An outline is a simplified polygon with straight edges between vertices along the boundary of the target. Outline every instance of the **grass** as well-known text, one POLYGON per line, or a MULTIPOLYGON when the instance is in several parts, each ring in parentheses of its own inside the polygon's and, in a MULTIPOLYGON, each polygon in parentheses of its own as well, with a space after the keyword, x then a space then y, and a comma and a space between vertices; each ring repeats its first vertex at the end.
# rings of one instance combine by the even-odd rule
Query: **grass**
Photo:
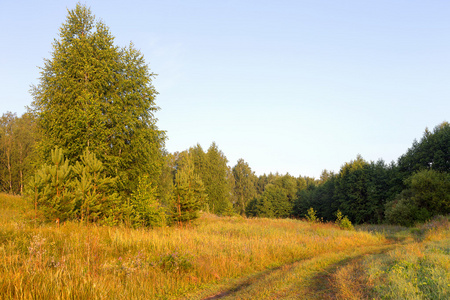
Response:
POLYGON ((0 195, 2 221, 0 225, 0 299, 64 299, 68 298, 87 299, 130 299, 149 298, 174 299, 219 285, 230 280, 247 276, 324 254, 337 252, 364 246, 376 245, 385 242, 383 237, 363 232, 342 231, 330 224, 314 224, 293 220, 248 219, 236 217, 220 218, 213 215, 203 215, 197 226, 185 229, 173 228, 162 228, 153 230, 116 227, 103 227, 70 222, 57 226, 53 224, 36 224, 25 214, 34 215, 32 210, 21 197, 0 195))
MULTIPOLYGON (((346 299, 350 296, 394 299, 407 295, 393 286, 403 281, 402 288, 417 277, 417 287, 424 296, 440 297, 448 295, 449 253, 448 231, 440 229, 419 228, 421 240, 412 238, 392 241, 381 234, 368 229, 352 231, 341 230, 333 224, 310 223, 298 220, 250 219, 238 217, 219 217, 206 214, 191 228, 166 227, 152 230, 88 225, 70 221, 61 225, 33 222, 34 210, 22 198, 0 194, 0 299, 220 299, 346 299), (420 258, 421 265, 413 257, 420 258), (408 274, 400 267, 408 269, 408 274)), ((401 236, 404 229, 399 229, 391 234, 401 236)), ((418 236, 417 232, 408 231, 409 236, 418 236)))
MULTIPOLYGON (((450 299, 450 223, 447 218, 439 217, 431 222, 411 228, 392 227, 385 231, 392 239, 403 241, 393 249, 374 255, 367 256, 362 259, 355 260, 336 271, 332 276, 332 284, 335 290, 335 298, 340 299, 450 299)), ((383 231, 385 228, 380 227, 383 231)))

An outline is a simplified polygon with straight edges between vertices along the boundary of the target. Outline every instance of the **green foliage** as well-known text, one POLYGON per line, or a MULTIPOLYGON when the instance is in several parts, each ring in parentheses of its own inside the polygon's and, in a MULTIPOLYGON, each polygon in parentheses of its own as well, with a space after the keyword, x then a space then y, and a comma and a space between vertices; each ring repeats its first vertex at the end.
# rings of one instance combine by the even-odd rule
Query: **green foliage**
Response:
POLYGON ((139 183, 136 192, 131 195, 131 214, 132 216, 130 220, 132 225, 136 227, 142 226, 145 227, 158 227, 166 225, 166 209, 161 205, 156 196, 157 194, 157 189, 151 182, 148 175, 144 175, 139 178, 139 183))
POLYGON ((444 122, 437 126, 436 126, 432 132, 426 129, 421 140, 419 142, 415 141, 412 146, 407 152, 398 159, 398 167, 402 180, 412 175, 413 173, 423 169, 432 169, 441 172, 450 172, 450 160, 448 159, 450 156, 450 125, 448 122, 444 122))
POLYGON ((383 217, 384 205, 386 201, 390 196, 391 185, 389 179, 389 169, 382 160, 369 163, 365 161, 358 155, 357 159, 345 164, 342 168, 336 179, 335 189, 333 199, 336 203, 335 206, 342 210, 343 213, 348 215, 350 220, 358 224, 363 223, 381 223, 383 217))
POLYGON ((31 114, 26 113, 19 117, 10 112, 3 114, 0 120, 0 190, 6 192, 14 194, 23 194, 25 183, 32 172, 34 153, 34 148, 38 135, 36 131, 35 120, 31 114))
POLYGON ((386 203, 386 208, 385 212, 386 220, 389 224, 395 224, 405 226, 413 226, 417 222, 423 222, 429 219, 432 215, 429 211, 424 208, 420 208, 411 198, 409 191, 404 191, 395 199, 386 203))
POLYGON ((271 182, 264 186, 264 190, 260 196, 249 202, 248 209, 247 215, 252 216, 256 216, 272 218, 286 218, 292 215, 293 206, 296 198, 297 188, 297 179, 287 174, 282 176, 278 175, 269 175, 271 182))
POLYGON ((30 183, 30 194, 34 196, 35 207, 40 208, 45 218, 49 220, 54 220, 58 219, 62 221, 75 217, 74 216, 76 204, 72 191, 73 184, 72 181, 72 168, 69 164, 69 160, 65 159, 61 148, 55 147, 55 149, 51 151, 51 158, 52 164, 50 165, 44 164, 35 174, 30 183))
MULTIPOLYGON (((450 235, 448 224, 448 220, 442 224, 433 224, 438 226, 424 233, 423 238, 420 242, 411 242, 403 247, 398 247, 388 252, 373 256, 369 256, 365 258, 364 269, 376 293, 373 298, 380 299, 450 299, 450 268, 449 264, 450 256, 450 235)), ((427 228, 430 224, 424 224, 427 228)))
POLYGON ((231 200, 230 197, 232 193, 232 186, 230 182, 230 170, 227 164, 228 161, 223 152, 219 150, 218 146, 213 142, 206 153, 206 171, 201 173, 200 177, 204 184, 206 193, 208 196, 207 202, 210 209, 217 214, 221 214, 228 206, 231 200))
POLYGON ((236 214, 235 208, 231 202, 228 202, 226 207, 225 208, 222 213, 223 216, 235 216, 236 214))
POLYGON ((346 214, 350 215, 353 220, 357 223, 361 223, 365 221, 366 217, 371 215, 372 213, 367 206, 367 191, 368 175, 366 171, 369 165, 359 154, 356 159, 346 164, 342 167, 338 176, 334 196, 339 208, 346 214))
POLYGON ((55 146, 63 147, 70 162, 75 163, 87 146, 103 162, 105 171, 109 177, 117 177, 116 188, 123 195, 130 195, 137 187, 139 174, 149 174, 150 179, 155 182, 158 180, 162 164, 162 152, 165 136, 156 126, 154 114, 158 109, 155 104, 155 97, 157 93, 152 85, 153 74, 145 63, 142 54, 131 45, 121 49, 113 44, 114 38, 104 23, 96 21, 88 7, 78 4, 75 9, 69 11, 67 19, 60 29, 59 39, 54 40, 51 58, 46 60, 39 79, 39 84, 32 89, 34 100, 32 105, 37 118, 39 127, 44 137, 38 144, 41 157, 45 159, 55 146))
POLYGON ((318 222, 319 220, 316 215, 316 213, 314 209, 314 208, 310 207, 312 208, 308 209, 307 213, 306 218, 309 222, 318 222))
POLYGON ((446 214, 450 213, 450 175, 447 173, 443 173, 432 170, 425 169, 414 174, 405 180, 405 184, 406 188, 393 200, 387 203, 385 213, 387 221, 393 224, 398 224, 406 226, 411 226, 418 222, 423 222, 429 220, 432 216, 440 214, 446 214))
POLYGON ((164 254, 166 255, 161 255, 159 260, 157 263, 162 270, 166 272, 172 272, 181 273, 189 271, 193 266, 192 261, 192 257, 187 254, 183 254, 176 250, 170 253, 164 254))
POLYGON ((235 183, 234 186, 234 195, 236 199, 235 207, 241 215, 245 215, 245 208, 251 199, 256 196, 255 181, 256 183, 257 178, 256 176, 249 166, 243 159, 239 159, 237 163, 233 168, 232 171, 234 178, 235 183))
POLYGON ((245 208, 245 213, 247 217, 257 217, 258 215, 258 210, 257 206, 259 198, 255 197, 249 201, 245 208))
POLYGON ((337 208, 337 204, 334 200, 334 194, 336 178, 336 175, 333 175, 324 182, 316 185, 316 183, 311 181, 307 182, 307 187, 297 191, 297 197, 294 202, 293 212, 294 216, 301 217, 307 214, 307 210, 312 206, 320 217, 326 220, 331 220, 334 218, 333 213, 337 208))
POLYGON ((65 158, 61 148, 56 147, 51 151, 52 165, 45 164, 38 170, 32 178, 29 184, 28 195, 34 202, 36 209, 40 209, 47 220, 53 220, 57 219, 61 221, 69 219, 78 219, 82 221, 101 221, 110 224, 115 224, 122 218, 123 208, 120 202, 120 198, 115 191, 115 178, 107 177, 104 171, 102 162, 97 159, 95 154, 86 149, 80 159, 81 163, 77 162, 74 166, 70 166, 68 159, 65 158))
POLYGON ((229 209, 230 204, 233 205, 234 195, 233 196, 234 182, 234 178, 230 169, 227 165, 228 160, 215 143, 212 143, 207 152, 205 153, 200 145, 198 144, 188 150, 176 154, 176 168, 182 169, 186 160, 183 158, 187 155, 190 155, 190 160, 192 160, 194 172, 204 184, 205 191, 208 196, 208 199, 204 205, 204 209, 216 214, 222 214, 229 209))
POLYGON ((426 208, 426 209, 434 214, 450 214, 450 173, 443 173, 431 169, 429 170, 423 170, 414 174, 406 180, 406 186, 409 187, 413 195, 414 201, 420 207, 426 208))
POLYGON ((342 212, 339 209, 336 213, 336 219, 335 223, 342 229, 350 230, 354 230, 354 228, 351 222, 348 218, 347 216, 343 216, 342 212))
POLYGON ((174 192, 174 181, 176 169, 175 166, 176 164, 174 155, 169 153, 164 156, 164 163, 162 167, 161 174, 159 179, 159 183, 157 187, 157 193, 159 201, 162 205, 167 207, 173 202, 174 192))
POLYGON ((184 223, 190 222, 198 218, 200 209, 204 204, 207 199, 207 195, 205 192, 205 188, 202 181, 198 175, 194 173, 194 168, 191 156, 187 154, 184 158, 183 167, 177 171, 175 181, 173 211, 173 220, 181 226, 184 223))
POLYGON ((95 154, 91 152, 87 147, 80 158, 81 164, 78 160, 73 168, 75 177, 74 180, 74 191, 76 198, 76 216, 82 221, 109 220, 106 222, 111 223, 121 211, 118 207, 120 204, 120 197, 115 191, 115 184, 116 178, 107 177, 104 168, 103 163, 97 158, 95 154))

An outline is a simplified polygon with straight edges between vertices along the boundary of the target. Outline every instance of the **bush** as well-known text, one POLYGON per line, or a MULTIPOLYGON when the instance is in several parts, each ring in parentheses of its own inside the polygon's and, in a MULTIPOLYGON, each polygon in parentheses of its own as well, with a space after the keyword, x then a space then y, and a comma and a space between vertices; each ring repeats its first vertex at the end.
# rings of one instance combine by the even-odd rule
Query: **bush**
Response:
POLYGON ((310 207, 310 210, 309 208, 307 212, 306 219, 310 222, 318 222, 319 220, 317 216, 316 217, 316 213, 312 207, 310 207))
POLYGON ((424 222, 428 220, 432 217, 432 213, 423 207, 419 207, 411 196, 411 192, 409 190, 405 190, 397 196, 397 198, 392 201, 389 201, 385 206, 385 215, 387 222, 391 224, 395 224, 409 227, 414 225, 417 222, 424 222))
POLYGON ((336 213, 336 216, 337 218, 335 222, 341 229, 354 230, 354 228, 351 222, 348 218, 347 216, 343 216, 341 211, 339 209, 336 213))
POLYGON ((175 272, 179 273, 188 271, 189 270, 193 267, 192 261, 192 257, 190 255, 186 254, 179 253, 176 249, 174 252, 165 254, 164 255, 160 255, 160 259, 158 263, 159 267, 164 271, 169 272, 175 272))

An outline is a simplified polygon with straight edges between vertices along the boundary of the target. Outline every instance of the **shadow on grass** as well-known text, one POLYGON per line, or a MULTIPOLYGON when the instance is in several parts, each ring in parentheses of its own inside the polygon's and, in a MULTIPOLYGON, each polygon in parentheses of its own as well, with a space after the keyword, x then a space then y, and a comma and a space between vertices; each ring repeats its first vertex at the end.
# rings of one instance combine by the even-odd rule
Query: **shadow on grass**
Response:
POLYGON ((227 297, 231 297, 237 294, 241 291, 253 285, 254 284, 264 280, 280 269, 289 268, 289 266, 294 264, 297 262, 293 262, 287 265, 283 265, 266 270, 256 274, 245 280, 232 288, 227 290, 202 299, 204 300, 208 300, 221 299, 227 297))
POLYGON ((342 260, 326 268, 322 271, 318 273, 312 278, 311 283, 306 294, 304 299, 336 299, 336 295, 337 293, 333 284, 333 275, 340 269, 346 266, 355 261, 360 260, 366 255, 364 254, 353 257, 349 257, 342 260))

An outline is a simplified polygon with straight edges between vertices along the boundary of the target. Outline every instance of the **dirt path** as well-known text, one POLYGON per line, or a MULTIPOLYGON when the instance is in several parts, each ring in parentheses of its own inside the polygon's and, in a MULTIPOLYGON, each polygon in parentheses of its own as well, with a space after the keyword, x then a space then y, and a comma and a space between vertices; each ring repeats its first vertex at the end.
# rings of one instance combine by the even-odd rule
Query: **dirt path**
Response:
POLYGON ((357 272, 357 262, 363 259, 367 255, 371 255, 385 252, 394 248, 397 244, 388 243, 383 245, 365 247, 334 253, 328 253, 307 259, 302 260, 258 273, 246 278, 235 281, 215 292, 212 289, 208 295, 206 290, 200 295, 187 298, 190 299, 201 299, 205 300, 222 299, 336 299, 337 292, 333 280, 333 274, 344 267, 351 265, 350 272, 357 272))

